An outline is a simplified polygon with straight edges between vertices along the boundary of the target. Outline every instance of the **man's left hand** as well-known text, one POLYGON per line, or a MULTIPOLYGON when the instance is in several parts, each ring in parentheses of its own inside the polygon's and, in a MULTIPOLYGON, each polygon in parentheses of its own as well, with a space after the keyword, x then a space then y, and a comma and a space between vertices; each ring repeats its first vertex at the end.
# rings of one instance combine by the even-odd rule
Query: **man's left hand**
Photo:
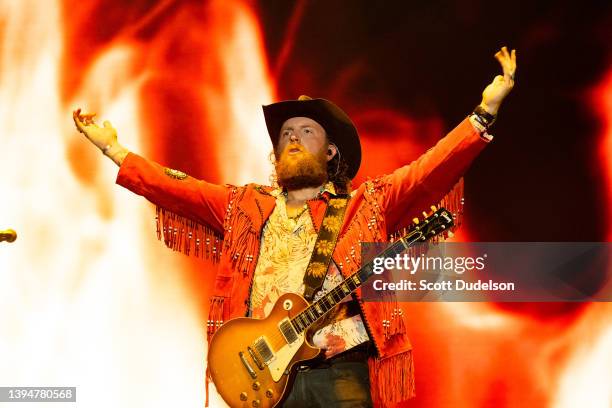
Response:
POLYGON ((503 100, 513 88, 515 82, 516 62, 516 50, 512 50, 510 54, 506 46, 504 46, 495 54, 495 57, 499 62, 503 70, 503 75, 497 75, 489 85, 484 90, 482 95, 483 97, 481 105, 487 112, 495 116, 503 100))

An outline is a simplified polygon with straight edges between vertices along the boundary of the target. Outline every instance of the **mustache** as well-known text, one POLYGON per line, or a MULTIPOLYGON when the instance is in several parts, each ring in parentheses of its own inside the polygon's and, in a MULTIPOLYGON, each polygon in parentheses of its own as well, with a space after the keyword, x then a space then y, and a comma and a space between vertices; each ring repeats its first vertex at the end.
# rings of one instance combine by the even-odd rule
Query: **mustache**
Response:
POLYGON ((295 149, 299 150, 300 152, 304 152, 305 150, 305 149, 301 144, 295 143, 290 143, 292 144, 288 144, 283 150, 282 153, 288 153, 290 150, 295 149))

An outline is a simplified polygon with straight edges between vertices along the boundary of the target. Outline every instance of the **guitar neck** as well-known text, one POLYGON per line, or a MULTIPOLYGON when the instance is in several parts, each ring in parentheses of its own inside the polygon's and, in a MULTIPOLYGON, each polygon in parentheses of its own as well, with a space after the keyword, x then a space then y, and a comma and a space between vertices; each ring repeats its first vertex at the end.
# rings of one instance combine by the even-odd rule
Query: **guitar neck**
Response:
POLYGON ((401 253, 408 248, 419 242, 424 242, 433 237, 445 231, 454 224, 452 216, 446 209, 442 208, 436 210, 433 206, 434 213, 424 220, 423 224, 417 226, 405 236, 391 244, 388 248, 369 261, 357 271, 348 277, 341 283, 305 309, 293 318, 291 322, 298 333, 304 332, 350 294, 356 290, 374 274, 373 267, 374 259, 382 257, 385 258, 392 258, 401 253))
MULTIPOLYGON (((338 304, 347 296, 356 290, 374 274, 373 269, 373 265, 374 259, 372 259, 338 285, 293 318, 291 322, 295 328, 299 333, 304 332, 338 304)), ((375 257, 394 257, 415 243, 424 240, 423 234, 416 230, 392 244, 384 251, 375 257)))

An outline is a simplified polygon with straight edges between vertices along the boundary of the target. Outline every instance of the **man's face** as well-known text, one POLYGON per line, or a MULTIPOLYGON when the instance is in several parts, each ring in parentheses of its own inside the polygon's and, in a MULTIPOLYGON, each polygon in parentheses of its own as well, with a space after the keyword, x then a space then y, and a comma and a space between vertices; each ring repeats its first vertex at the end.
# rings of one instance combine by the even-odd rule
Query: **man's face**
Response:
POLYGON ((324 128, 314 120, 306 117, 293 117, 284 122, 281 128, 279 137, 278 148, 279 152, 283 152, 288 144, 300 145, 314 156, 322 149, 327 148, 327 137, 324 128))
POLYGON ((305 117, 293 117, 284 122, 281 128, 277 150, 277 158, 276 169, 279 185, 288 189, 294 189, 321 186, 327 179, 327 164, 328 158, 327 154, 328 143, 326 133, 322 126, 312 119, 305 117))

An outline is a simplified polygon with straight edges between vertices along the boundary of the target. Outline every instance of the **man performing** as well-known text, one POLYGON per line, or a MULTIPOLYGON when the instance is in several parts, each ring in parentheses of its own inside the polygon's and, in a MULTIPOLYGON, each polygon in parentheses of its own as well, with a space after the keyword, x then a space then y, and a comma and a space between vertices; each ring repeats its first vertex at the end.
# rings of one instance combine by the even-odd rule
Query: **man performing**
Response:
MULTIPOLYGON (((504 70, 484 89, 482 101, 465 120, 416 161, 353 189, 350 183, 357 173, 362 158, 358 133, 350 118, 337 106, 327 100, 304 97, 263 106, 265 119, 274 150, 277 186, 270 187, 253 184, 242 186, 216 185, 190 177, 182 172, 166 168, 130 152, 118 143, 116 131, 108 121, 101 128, 93 122, 93 115, 75 111, 73 117, 78 129, 120 167, 116 182, 157 205, 158 236, 171 248, 213 259, 218 265, 208 319, 208 339, 224 322, 237 317, 265 318, 281 295, 290 292, 302 294, 310 301, 318 299, 360 267, 360 242, 385 242, 390 235, 407 227, 412 217, 433 203, 443 202, 453 213, 460 208, 461 178, 473 160, 492 138, 487 132, 503 100, 513 88, 517 54, 504 47, 494 55, 504 70)), ((388 407, 414 396, 414 382, 412 352, 401 310, 396 303, 363 302, 357 292, 330 311, 310 334, 310 342, 326 352, 315 364, 300 367, 284 407, 388 407)))

